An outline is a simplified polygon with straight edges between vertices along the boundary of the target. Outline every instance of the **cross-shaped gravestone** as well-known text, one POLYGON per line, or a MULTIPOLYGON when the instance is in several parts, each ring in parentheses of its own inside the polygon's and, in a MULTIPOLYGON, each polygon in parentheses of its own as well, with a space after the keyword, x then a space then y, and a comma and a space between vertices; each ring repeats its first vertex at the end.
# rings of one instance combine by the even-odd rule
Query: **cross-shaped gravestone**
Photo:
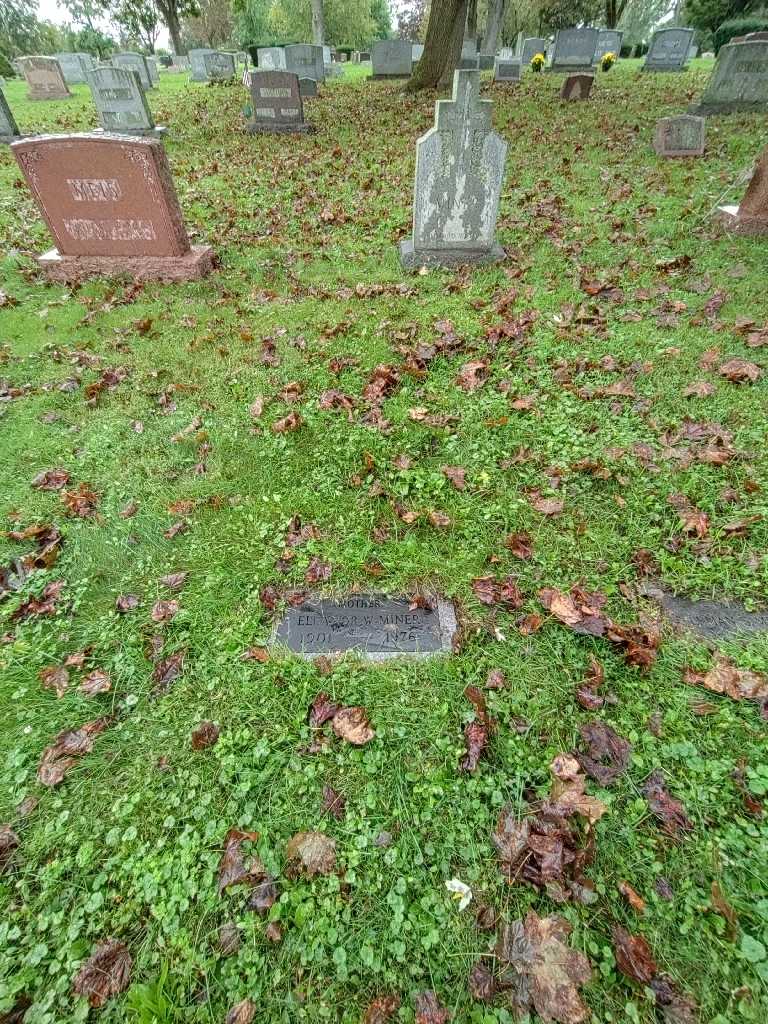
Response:
POLYGON ((9 143, 19 138, 20 135, 17 124, 3 93, 2 89, 0 89, 0 143, 9 143))
POLYGON ((454 75, 452 100, 437 100, 435 126, 417 141, 417 150, 413 217, 413 238, 400 244, 400 256, 403 266, 410 269, 424 265, 455 266, 467 263, 491 262, 504 258, 505 252, 494 239, 507 145, 491 128, 492 102, 479 99, 480 72, 470 70, 457 70, 454 75))

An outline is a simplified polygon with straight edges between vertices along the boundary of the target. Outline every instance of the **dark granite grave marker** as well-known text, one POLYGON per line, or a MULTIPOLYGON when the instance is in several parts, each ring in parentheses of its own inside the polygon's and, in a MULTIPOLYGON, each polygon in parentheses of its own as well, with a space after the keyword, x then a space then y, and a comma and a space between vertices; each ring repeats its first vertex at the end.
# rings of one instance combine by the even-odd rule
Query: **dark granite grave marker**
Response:
POLYGON ((695 601, 676 596, 663 588, 652 584, 645 584, 640 591, 641 595, 650 598, 659 605, 673 624, 683 627, 707 639, 719 639, 731 636, 768 632, 768 612, 748 612, 739 604, 707 600, 695 601))
POLYGON ((412 607, 410 599, 374 594, 361 594, 339 599, 312 599, 295 608, 288 608, 273 637, 274 642, 306 656, 354 651, 371 660, 381 660, 404 655, 423 656, 451 651, 456 622, 453 606, 448 602, 437 599, 434 610, 412 607))
POLYGON ((248 131, 252 133, 267 132, 307 132, 309 127, 304 120, 302 99, 300 93, 298 76, 290 71, 255 71, 249 73, 249 88, 252 110, 251 117, 248 124, 248 131))

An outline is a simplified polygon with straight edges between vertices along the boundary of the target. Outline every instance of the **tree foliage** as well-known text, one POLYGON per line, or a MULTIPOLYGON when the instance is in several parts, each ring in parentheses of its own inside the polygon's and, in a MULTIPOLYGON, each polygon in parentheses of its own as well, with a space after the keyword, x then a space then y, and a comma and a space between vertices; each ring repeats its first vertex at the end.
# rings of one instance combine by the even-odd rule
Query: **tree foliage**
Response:
POLYGON ((33 53, 43 48, 41 44, 45 36, 43 25, 37 18, 37 5, 35 0, 0 0, 0 52, 10 58, 18 55, 33 53))
POLYGON ((212 48, 217 48, 233 40, 235 20, 230 0, 198 0, 199 13, 195 16, 189 16, 185 17, 182 24, 184 40, 188 47, 199 45, 212 48))
POLYGON ((700 30, 712 32, 724 22, 758 10, 764 7, 764 0, 686 0, 685 14, 688 24, 700 30))
POLYGON ((158 9, 153 0, 118 0, 110 10, 115 23, 121 27, 130 38, 137 40, 140 45, 150 53, 154 53, 155 44, 160 31, 160 15, 158 9))
MULTIPOLYGON (((312 7, 307 0, 235 0, 236 34, 241 45, 280 43, 312 40, 312 7)), ((386 0, 324 0, 325 42, 331 45, 347 45, 363 48, 369 45, 372 40, 389 36, 391 29, 390 13, 386 0)))

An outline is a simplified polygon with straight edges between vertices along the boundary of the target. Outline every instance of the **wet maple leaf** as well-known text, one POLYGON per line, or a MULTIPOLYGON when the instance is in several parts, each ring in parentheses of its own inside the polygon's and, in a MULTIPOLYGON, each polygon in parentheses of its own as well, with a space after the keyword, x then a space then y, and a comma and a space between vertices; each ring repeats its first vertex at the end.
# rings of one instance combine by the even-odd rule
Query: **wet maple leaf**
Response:
POLYGON ((274 422, 271 428, 274 433, 284 433, 293 431, 299 428, 304 423, 299 413, 294 410, 286 416, 274 422))
POLYGON ((158 600, 153 606, 151 612, 151 617, 154 622, 159 623, 165 623, 171 621, 178 612, 180 607, 178 600, 158 600))
POLYGON ((356 746, 363 746, 374 738, 375 733, 370 724, 367 711, 364 707, 356 706, 354 707, 343 707, 337 711, 332 720, 332 727, 337 736, 356 746))
POLYGON ((646 799, 653 814, 661 821, 665 831, 673 837, 678 837, 681 833, 691 831, 693 826, 682 803, 673 797, 665 788, 662 773, 658 771, 653 773, 646 781, 641 790, 646 799))
POLYGON ((322 561, 319 557, 314 556, 311 560, 305 574, 305 578, 310 585, 331 579, 332 569, 330 563, 322 561))
POLYGON ((639 914, 644 914, 646 907, 646 902, 627 881, 621 880, 617 886, 619 892, 626 900, 629 905, 639 914))
POLYGON ((235 922, 227 922, 219 928, 217 938, 217 947, 221 955, 225 957, 233 955, 238 951, 241 945, 241 935, 240 930, 235 922))
POLYGON ((163 532, 163 536, 167 539, 171 540, 177 536, 188 531, 191 525, 185 520, 180 520, 173 524, 166 530, 163 532))
POLYGON ((65 469, 58 468, 43 471, 35 476, 32 482, 32 486, 39 490, 59 490, 67 484, 70 478, 69 474, 65 469))
POLYGON ((342 820, 346 812, 346 801, 344 797, 332 787, 327 784, 323 786, 322 795, 322 807, 325 812, 328 813, 338 820, 342 820))
POLYGON ((8 870, 16 851, 20 844, 19 837, 13 830, 9 824, 0 824, 0 874, 8 870))
POLYGON ((372 1001, 367 1008, 364 1015, 362 1024, 384 1024, 391 1019, 398 1009, 400 1005, 400 998, 396 995, 385 995, 377 998, 372 1001))
POLYGON ((39 671, 39 678, 44 688, 54 690, 58 698, 62 697, 66 691, 69 683, 69 674, 67 670, 64 666, 50 666, 39 671))
POLYGON ((464 731, 466 754, 460 764, 460 770, 471 772, 476 770, 481 756, 488 743, 489 737, 489 730, 485 723, 478 721, 474 721, 467 724, 464 731))
POLYGON ((492 971, 482 959, 474 964, 469 973, 468 984, 469 991, 472 998, 478 1001, 490 1003, 496 994, 496 983, 492 971))
POLYGON ((185 585, 188 574, 182 571, 161 576, 158 582, 163 586, 170 590, 175 591, 180 589, 185 585))
POLYGON ((227 833, 224 843, 224 851, 220 860, 218 876, 218 891, 220 895, 230 886, 240 884, 253 885, 263 879, 267 873, 264 865, 258 856, 254 855, 248 868, 245 863, 242 846, 245 842, 257 842, 260 833, 232 828, 227 833))
POLYGON ((485 686, 488 689, 504 689, 506 686, 506 678, 504 672, 499 668, 489 670, 489 671, 486 677, 485 686))
POLYGON ((588 748, 587 753, 576 752, 575 756, 583 770, 592 778, 604 787, 610 786, 620 774, 627 769, 632 748, 629 743, 602 720, 596 720, 579 725, 579 731, 588 748))
POLYGON ((341 708, 341 705, 332 702, 328 694, 324 692, 319 692, 314 699, 309 710, 308 721, 310 728, 317 728, 333 718, 341 708))
POLYGON ((645 986, 649 985, 657 973, 657 966, 649 946, 644 937, 630 934, 626 929, 617 925, 612 928, 614 954, 618 968, 628 977, 639 984, 645 986))
POLYGON ((286 848, 286 875, 294 878, 300 875, 311 878, 317 875, 329 875, 334 873, 336 866, 336 844, 334 840, 320 831, 296 833, 289 841, 286 848))
POLYGON ((572 927, 566 920, 556 915, 542 918, 533 911, 529 911, 524 921, 517 920, 503 926, 499 931, 495 950, 497 959, 503 971, 501 979, 502 986, 511 988, 514 1005, 521 1014, 533 1008, 545 1022, 556 1021, 560 1024, 579 1024, 589 1016, 589 1011, 579 995, 579 988, 591 980, 592 972, 588 958, 582 953, 569 947, 567 943, 572 927))
POLYGON ((550 770, 554 778, 551 794, 551 802, 566 810, 572 810, 586 818, 590 824, 595 824, 607 809, 607 805, 596 798, 588 796, 585 791, 585 777, 579 771, 579 763, 572 755, 560 754, 555 757, 550 766, 550 770))
POLYGON ((575 632, 595 636, 601 636, 605 633, 607 620, 601 609, 606 600, 602 595, 585 593, 578 588, 572 588, 571 595, 552 588, 545 588, 539 592, 539 598, 543 606, 556 618, 575 632))
POLYGON ((259 594, 260 602, 269 613, 275 610, 280 599, 280 592, 272 585, 267 585, 261 589, 259 594))
POLYGON ((138 608, 140 602, 138 596, 131 594, 120 594, 116 600, 116 609, 119 613, 124 614, 137 608, 138 608))
POLYGON ((504 542, 504 546, 517 558, 523 560, 527 560, 531 558, 533 554, 532 541, 530 535, 524 532, 519 532, 508 535, 504 542))
POLYGON ((62 500, 67 515, 77 518, 89 518, 95 516, 100 500, 99 495, 86 483, 81 483, 76 490, 62 492, 62 500))
POLYGON ((675 508, 678 513, 680 524, 684 532, 702 538, 706 536, 709 530, 709 516, 693 505, 684 494, 674 493, 667 496, 667 502, 675 508))
POLYGON ((442 473, 457 490, 462 491, 466 488, 466 471, 463 467, 457 466, 451 466, 445 465, 441 467, 442 473))
POLYGON ((456 380, 457 385, 463 390, 468 393, 473 393, 484 383, 488 375, 488 360, 472 360, 463 365, 458 374, 456 380))
POLYGON ((167 692, 173 682, 183 673, 184 661, 186 654, 186 650, 180 650, 157 662, 153 671, 153 679, 155 683, 155 692, 159 694, 167 692))
POLYGON ((415 1015, 415 1024, 446 1024, 451 1018, 451 1013, 441 1005, 435 992, 428 990, 415 995, 414 999, 415 1015))
POLYGON ((110 938, 96 945, 91 956, 79 969, 73 981, 73 992, 77 995, 87 996, 90 1006, 95 1008, 103 1006, 108 1000, 126 989, 130 982, 132 959, 126 946, 118 940, 110 938))
POLYGON ((278 899, 279 893, 277 884, 273 876, 267 873, 263 880, 257 882, 254 886, 248 898, 247 905, 248 909, 254 911, 260 916, 265 916, 278 899))
POLYGON ((283 928, 278 921, 270 921, 266 926, 264 934, 266 939, 270 942, 274 944, 281 942, 283 938, 283 928))
POLYGON ((717 651, 710 668, 706 673, 697 673, 687 670, 685 677, 686 682, 700 685, 712 692, 727 696, 734 700, 754 700, 762 704, 768 703, 768 678, 765 674, 748 669, 740 669, 733 660, 717 651))
POLYGON ((586 676, 576 690, 576 701, 587 710, 595 710, 605 704, 605 699, 595 691, 604 683, 604 669, 602 665, 594 655, 590 655, 589 666, 586 676))
POLYGON ((33 616, 45 616, 54 615, 57 610, 57 602, 65 583, 59 580, 49 582, 44 588, 40 598, 32 596, 22 603, 11 616, 12 621, 20 621, 33 616))
POLYGON ((718 370, 719 374, 729 380, 736 383, 755 382, 762 376, 762 369, 754 363, 741 358, 732 358, 721 364, 718 370))
POLYGON ((61 731, 56 737, 53 744, 44 750, 37 772, 38 781, 43 785, 52 787, 62 782, 66 775, 77 762, 79 758, 92 751, 95 738, 112 724, 113 718, 103 717, 86 723, 77 729, 61 731))
POLYGON ((81 693, 90 697, 105 693, 110 691, 112 686, 111 678, 107 672, 99 669, 95 669, 83 678, 78 688, 81 693))
POLYGON ((524 602, 524 597, 514 577, 510 575, 499 580, 491 576, 477 578, 472 581, 472 590, 479 601, 483 604, 490 606, 494 604, 499 604, 511 609, 520 608, 524 602))
POLYGON ((240 1001, 231 1007, 227 1014, 225 1024, 250 1024, 254 1019, 256 1012, 256 1006, 251 1000, 246 998, 240 1001))
POLYGON ((451 524, 451 518, 445 513, 438 510, 431 510, 427 516, 429 523, 436 529, 443 529, 448 528, 451 524))
POLYGON ((218 726, 213 722, 209 720, 204 720, 197 725, 191 732, 191 746, 193 750, 198 751, 209 747, 215 745, 219 738, 220 730, 218 726))

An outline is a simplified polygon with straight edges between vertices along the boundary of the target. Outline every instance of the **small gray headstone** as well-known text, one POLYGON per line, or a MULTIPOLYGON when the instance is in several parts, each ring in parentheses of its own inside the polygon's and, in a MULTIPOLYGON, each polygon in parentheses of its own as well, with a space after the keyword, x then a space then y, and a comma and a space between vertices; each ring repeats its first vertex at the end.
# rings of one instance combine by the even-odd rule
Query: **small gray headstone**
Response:
POLYGON ((257 49, 258 67, 262 70, 286 70, 286 57, 283 47, 263 47, 257 49))
POLYGON ((17 59, 28 88, 28 100, 43 100, 66 99, 72 95, 67 87, 60 65, 55 58, 44 56, 30 56, 17 59))
POLYGON ((749 612, 741 605, 729 602, 706 601, 692 601, 686 598, 675 596, 660 586, 645 584, 639 592, 659 604, 669 619, 676 625, 681 626, 707 639, 719 639, 731 636, 768 632, 768 612, 749 612))
POLYGON ((519 83, 521 76, 522 67, 520 60, 504 60, 497 58, 495 63, 494 74, 494 82, 501 83, 519 83))
POLYGON ((435 126, 417 141, 412 239, 400 243, 400 258, 404 268, 413 269, 425 265, 450 267, 470 263, 494 262, 505 257, 504 249, 494 240, 507 145, 491 128, 492 102, 479 99, 480 75, 479 71, 457 70, 454 74, 452 100, 437 100, 435 126))
POLYGON ((694 29, 684 28, 658 29, 653 35, 642 71, 680 72, 684 70, 694 33, 694 29))
POLYGON ((236 74, 236 62, 233 54, 219 51, 215 51, 210 53, 204 53, 202 58, 207 81, 216 82, 228 81, 234 78, 236 74))
POLYGON ((0 88, 0 142, 7 143, 14 141, 20 137, 18 126, 3 93, 2 88, 0 88))
POLYGON ((145 58, 151 82, 153 86, 158 86, 160 81, 159 68, 158 62, 156 58, 151 56, 145 58))
POLYGON ((520 53, 520 57, 521 65, 523 70, 530 69, 530 64, 533 57, 537 54, 541 54, 546 56, 547 48, 547 40, 540 37, 527 37, 522 42, 520 53))
POLYGON ((274 642, 302 655, 335 654, 353 651, 370 660, 378 661, 406 655, 424 656, 451 652, 456 623, 453 607, 448 601, 436 600, 434 609, 412 608, 410 599, 373 594, 359 594, 340 599, 311 599, 299 607, 288 608, 273 637, 274 642))
POLYGON ((113 66, 128 68, 136 72, 138 74, 143 90, 153 89, 153 85, 148 65, 145 57, 138 53, 130 52, 119 53, 113 54, 111 60, 113 66))
POLYGON ((412 64, 416 64, 420 60, 424 50, 424 44, 412 44, 412 64))
POLYGON ((302 98, 313 98, 318 96, 318 86, 316 80, 309 78, 299 78, 299 91, 302 98))
POLYGON ((211 49, 198 48, 189 50, 188 55, 190 70, 190 79, 194 82, 206 82, 207 78, 204 55, 217 52, 211 49))
POLYGON ((413 44, 406 40, 379 40, 375 42, 371 53, 372 69, 372 75, 374 79, 411 77, 413 62, 413 44))
POLYGON ((594 60, 595 64, 599 64, 603 56, 608 53, 612 53, 618 61, 620 55, 623 36, 623 31, 605 29, 607 30, 599 30, 598 41, 594 56, 594 60))
POLYGON ((298 76, 288 71, 251 71, 249 75, 249 88, 252 111, 247 130, 252 133, 267 132, 277 133, 300 132, 307 132, 309 127, 304 120, 302 99, 300 93, 298 76))
POLYGON ((594 57, 599 38, 599 30, 589 27, 561 29, 556 32, 549 71, 569 73, 592 70, 594 64, 594 57))
POLYGON ((94 103, 98 112, 101 129, 107 132, 141 135, 164 135, 167 129, 155 127, 147 100, 138 75, 135 71, 127 67, 102 66, 88 73, 87 78, 94 103))
POLYGON ((92 69, 94 65, 92 55, 85 53, 62 52, 53 54, 58 61, 67 84, 81 84, 86 82, 86 72, 92 69))
POLYGON ((656 126, 653 145, 655 152, 661 157, 687 157, 703 155, 705 147, 706 122, 704 118, 685 114, 660 119, 656 126))
POLYGON ((300 78, 304 77, 313 79, 320 84, 325 81, 325 68, 323 58, 323 47, 310 44, 292 44, 284 48, 286 63, 286 70, 295 74, 300 78))
POLYGON ((737 111, 768 111, 768 40, 748 40, 743 42, 727 44, 720 49, 715 67, 699 103, 690 108, 692 112, 704 114, 722 114, 737 111))

